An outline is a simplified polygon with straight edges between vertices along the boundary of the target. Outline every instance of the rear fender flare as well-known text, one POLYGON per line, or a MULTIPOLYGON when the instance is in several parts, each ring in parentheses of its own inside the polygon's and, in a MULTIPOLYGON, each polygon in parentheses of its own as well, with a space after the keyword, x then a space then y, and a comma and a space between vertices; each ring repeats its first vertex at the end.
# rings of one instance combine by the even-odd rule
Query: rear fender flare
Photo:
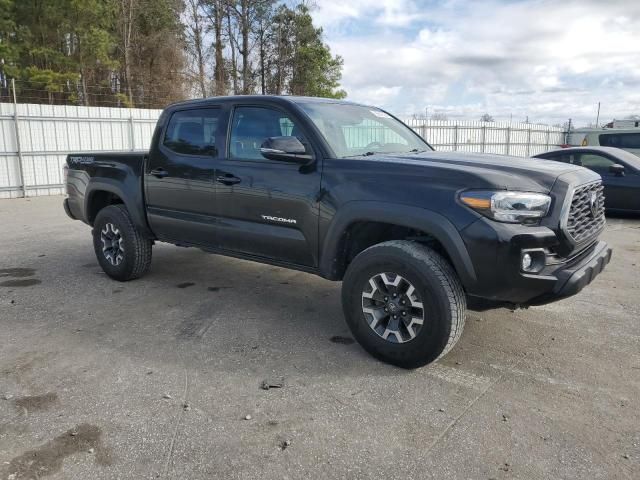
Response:
POLYGON ((113 194, 119 197, 123 202, 131 218, 134 225, 146 236, 150 238, 154 237, 147 223, 144 207, 144 201, 141 193, 135 193, 132 199, 130 194, 124 190, 123 185, 120 180, 114 180, 105 178, 99 179, 92 179, 87 187, 85 198, 85 206, 84 210, 87 223, 91 224, 89 217, 90 206, 96 193, 101 191, 105 191, 113 194))

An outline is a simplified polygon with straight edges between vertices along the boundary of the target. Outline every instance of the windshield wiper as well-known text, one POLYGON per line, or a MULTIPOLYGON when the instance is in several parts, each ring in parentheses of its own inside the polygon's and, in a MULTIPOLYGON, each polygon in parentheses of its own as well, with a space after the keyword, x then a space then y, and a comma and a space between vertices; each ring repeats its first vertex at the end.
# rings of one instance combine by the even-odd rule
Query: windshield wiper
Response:
POLYGON ((377 153, 375 152, 369 151, 361 154, 346 156, 342 158, 350 158, 364 156, 369 156, 374 155, 377 153))
POLYGON ((407 153, 422 153, 428 151, 426 150, 420 150, 416 148, 415 148, 411 150, 407 153))

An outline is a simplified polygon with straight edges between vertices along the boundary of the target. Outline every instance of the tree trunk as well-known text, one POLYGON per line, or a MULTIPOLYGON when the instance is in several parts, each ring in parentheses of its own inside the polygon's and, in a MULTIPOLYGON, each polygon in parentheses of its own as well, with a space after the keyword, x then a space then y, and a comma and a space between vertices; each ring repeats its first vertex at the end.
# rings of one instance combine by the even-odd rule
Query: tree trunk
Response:
POLYGON ((282 94, 283 82, 283 70, 282 63, 283 59, 282 46, 282 28, 280 24, 278 27, 278 44, 277 67, 277 73, 276 92, 277 96, 282 94))
POLYGON ((231 15, 230 11, 227 11, 227 24, 230 41, 231 52, 232 70, 231 74, 232 78, 233 89, 233 93, 238 94, 237 73, 236 47, 234 40, 234 36, 231 23, 231 15))
POLYGON ((201 95, 203 98, 207 98, 207 91, 205 81, 205 61, 203 49, 203 42, 202 27, 199 14, 199 0, 190 0, 190 5, 192 10, 193 28, 193 37, 194 47, 197 59, 198 73, 198 83, 201 95))
POLYGON ((129 100, 130 106, 133 105, 132 81, 131 74, 131 39, 133 31, 133 22, 134 2, 137 0, 121 0, 121 10, 123 17, 123 23, 122 27, 123 31, 123 46, 124 70, 127 94, 129 100))
POLYGON ((263 25, 261 21, 260 30, 260 53, 259 51, 260 59, 260 66, 261 88, 261 94, 264 95, 266 94, 265 71, 265 37, 264 39, 265 34, 265 30, 263 25))
POLYGON ((223 50, 224 46, 222 42, 222 17, 223 13, 222 9, 221 0, 216 0, 213 13, 214 15, 215 43, 215 94, 220 97, 226 93, 223 50))
POLYGON ((242 43, 242 58, 243 62, 242 71, 242 93, 246 95, 250 93, 249 72, 249 15, 248 4, 249 0, 242 0, 241 5, 241 21, 242 43))
POLYGON ((86 75, 85 70, 83 67, 81 70, 81 83, 83 99, 83 103, 85 106, 89 106, 89 100, 87 88, 86 75))

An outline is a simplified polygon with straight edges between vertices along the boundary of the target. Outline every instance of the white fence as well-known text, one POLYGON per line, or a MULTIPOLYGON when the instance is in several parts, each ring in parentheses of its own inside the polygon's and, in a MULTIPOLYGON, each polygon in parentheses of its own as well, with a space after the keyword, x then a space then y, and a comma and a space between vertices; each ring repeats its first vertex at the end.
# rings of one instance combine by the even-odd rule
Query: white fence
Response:
MULTIPOLYGON (((0 198, 59 194, 63 193, 63 167, 66 155, 71 152, 144 150, 148 148, 160 110, 26 104, 19 104, 14 109, 14 104, 0 103, 0 198)), ((500 122, 430 121, 410 119, 407 123, 439 150, 451 150, 523 156, 529 156, 547 150, 563 143, 565 134, 561 128, 532 124, 500 122)))
POLYGON ((14 109, 14 104, 0 103, 0 198, 60 194, 64 192, 62 167, 69 152, 98 151, 107 151, 111 150, 126 151, 147 149, 157 120, 162 110, 127 109, 99 107, 65 106, 37 104, 19 104, 14 109))
POLYGON ((546 125, 525 123, 466 121, 447 121, 412 119, 403 120, 415 130, 433 146, 438 150, 447 151, 460 151, 486 153, 527 157, 543 152, 565 143, 565 130, 560 127, 551 127, 546 125))

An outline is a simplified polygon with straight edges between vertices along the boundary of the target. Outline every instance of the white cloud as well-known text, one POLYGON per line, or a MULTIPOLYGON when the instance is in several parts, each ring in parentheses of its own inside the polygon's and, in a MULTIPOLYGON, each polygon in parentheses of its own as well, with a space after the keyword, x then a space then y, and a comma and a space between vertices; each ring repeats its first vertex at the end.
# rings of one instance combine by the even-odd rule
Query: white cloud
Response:
POLYGON ((596 102, 602 101, 601 118, 619 117, 640 112, 640 97, 637 86, 640 82, 640 1, 614 1, 568 0, 562 3, 549 0, 494 1, 486 2, 452 0, 441 2, 420 2, 416 0, 322 0, 312 15, 325 29, 327 40, 334 52, 343 56, 345 63, 343 85, 353 100, 377 104, 401 115, 439 109, 451 116, 477 117, 486 111, 497 117, 525 118, 555 123, 570 117, 582 122, 593 121, 596 102))

